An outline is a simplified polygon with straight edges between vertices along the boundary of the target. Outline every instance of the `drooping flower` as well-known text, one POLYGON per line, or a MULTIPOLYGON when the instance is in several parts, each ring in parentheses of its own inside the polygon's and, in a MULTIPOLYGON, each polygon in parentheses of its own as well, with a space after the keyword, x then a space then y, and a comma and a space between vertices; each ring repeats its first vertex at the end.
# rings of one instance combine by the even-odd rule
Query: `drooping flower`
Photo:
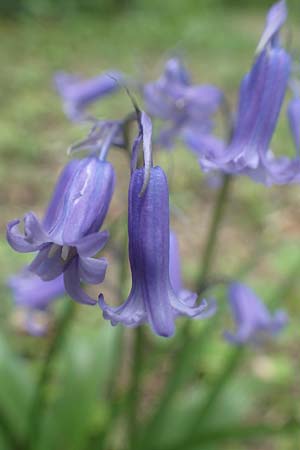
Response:
POLYGON ((270 142, 275 129, 286 90, 289 75, 290 61, 288 54, 282 49, 269 49, 262 52, 258 57, 251 71, 244 79, 241 85, 239 106, 232 139, 228 145, 213 136, 208 135, 197 141, 189 140, 189 144, 199 155, 199 162, 203 170, 219 170, 231 174, 249 174, 248 170, 264 169, 265 177, 269 175, 269 167, 267 157, 270 142))
POLYGON ((8 284, 12 292, 14 300, 16 306, 24 311, 24 321, 23 325, 27 332, 33 335, 44 335, 48 327, 47 313, 51 304, 65 294, 65 289, 62 275, 50 281, 43 281, 36 275, 25 268, 18 274, 9 277, 8 284))
POLYGON ((37 218, 31 211, 24 216, 24 234, 19 229, 20 219, 15 220, 9 223, 7 229, 7 240, 16 251, 22 252, 39 252, 28 268, 46 282, 59 277, 63 272, 65 288, 69 295, 78 302, 90 304, 96 303, 83 290, 80 285, 80 281, 95 285, 103 281, 107 265, 105 258, 96 259, 92 257, 102 249, 108 238, 108 231, 99 232, 107 212, 114 188, 114 170, 111 164, 94 156, 90 156, 80 160, 73 160, 68 163, 60 176, 42 223, 37 218))
POLYGON ((144 180, 145 172, 143 168, 134 170, 131 178, 129 190, 128 232, 129 242, 129 255, 132 278, 132 287, 128 299, 119 307, 109 307, 100 295, 99 302, 105 319, 109 319, 113 325, 121 323, 129 327, 136 327, 146 322, 150 324, 153 331, 158 335, 167 337, 172 336, 175 330, 175 317, 185 315, 191 317, 200 317, 206 308, 207 304, 204 300, 199 306, 195 306, 195 295, 193 294, 187 299, 185 295, 176 294, 170 282, 169 269, 169 197, 167 181, 163 171, 159 166, 150 169, 150 178, 145 192, 141 197, 140 194, 144 180))
MULTIPOLYGON (((272 7, 267 17, 266 26, 258 47, 258 54, 250 71, 244 78, 241 84, 238 108, 230 142, 226 143, 210 133, 200 137, 187 134, 186 139, 190 148, 197 153, 201 167, 205 171, 215 170, 231 174, 247 175, 256 181, 268 185, 300 182, 300 160, 298 156, 292 159, 285 156, 276 157, 270 149, 270 142, 275 131, 285 95, 287 90, 291 66, 291 58, 285 50, 280 47, 279 34, 280 29, 284 23, 287 14, 285 2, 281 0, 272 7)), ((291 129, 295 133, 297 128, 291 129)))
POLYGON ((258 342, 263 335, 276 335, 287 323, 288 319, 286 313, 281 310, 277 310, 272 317, 272 315, 264 304, 255 294, 250 288, 243 284, 238 282, 234 282, 229 287, 228 296, 233 318, 236 324, 237 329, 235 333, 227 331, 224 334, 225 338, 230 342, 236 344, 244 344, 250 342, 258 342))
POLYGON ((212 116, 219 107, 223 99, 223 94, 219 89, 212 85, 192 85, 190 81, 190 77, 187 71, 179 59, 173 58, 166 62, 164 74, 156 81, 145 85, 143 89, 143 95, 148 113, 152 116, 162 120, 164 124, 161 129, 157 141, 162 147, 171 148, 174 144, 174 140, 178 137, 184 137, 185 133, 190 131, 199 134, 210 132, 213 126, 212 116))
POLYGON ((120 88, 118 81, 123 80, 123 76, 120 72, 111 71, 89 79, 82 79, 81 77, 63 72, 60 72, 55 75, 54 80, 55 88, 62 98, 63 102, 64 111, 70 120, 78 121, 87 118, 86 108, 92 103, 107 95, 116 91, 120 88))

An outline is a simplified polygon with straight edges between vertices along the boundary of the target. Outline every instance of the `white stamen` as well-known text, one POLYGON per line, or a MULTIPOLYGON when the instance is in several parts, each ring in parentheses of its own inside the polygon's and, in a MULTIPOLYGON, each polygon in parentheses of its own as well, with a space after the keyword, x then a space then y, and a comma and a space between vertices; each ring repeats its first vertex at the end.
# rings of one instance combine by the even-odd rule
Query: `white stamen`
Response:
POLYGON ((62 248, 61 252, 61 256, 64 261, 66 261, 68 257, 69 253, 70 247, 66 245, 65 244, 62 248))
POLYGON ((48 253, 48 258, 52 258, 55 254, 61 247, 61 246, 57 244, 53 244, 50 249, 48 253))

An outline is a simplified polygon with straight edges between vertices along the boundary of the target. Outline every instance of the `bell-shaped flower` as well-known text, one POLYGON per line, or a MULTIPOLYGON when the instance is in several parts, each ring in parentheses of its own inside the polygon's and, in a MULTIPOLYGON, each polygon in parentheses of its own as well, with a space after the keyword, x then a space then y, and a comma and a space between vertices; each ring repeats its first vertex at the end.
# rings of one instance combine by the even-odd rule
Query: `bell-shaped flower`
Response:
POLYGON ((48 322, 47 318, 50 305, 65 294, 65 289, 62 275, 50 281, 44 281, 26 268, 19 273, 10 277, 7 282, 12 292, 15 305, 25 313, 23 326, 28 333, 34 335, 41 335, 45 334, 48 328, 48 322))
POLYGON ((143 89, 143 95, 148 113, 154 117, 161 119, 165 123, 160 131, 157 142, 163 147, 168 148, 172 147, 176 138, 181 137, 190 129, 196 130, 198 134, 206 133, 213 128, 212 117, 220 105, 223 99, 223 94, 219 89, 212 85, 192 85, 190 81, 190 76, 181 62, 174 57, 166 62, 164 74, 156 81, 145 85, 143 89))
POLYGON ((36 256, 28 268, 46 282, 59 277, 63 272, 65 289, 72 298, 82 303, 92 304, 96 303, 83 290, 80 285, 80 281, 91 284, 98 284, 104 280, 107 264, 106 260, 93 258, 104 246, 108 238, 108 231, 98 232, 105 218, 110 202, 114 188, 115 177, 112 165, 92 155, 81 160, 73 160, 69 162, 61 174, 42 222, 38 220, 34 213, 30 212, 24 216, 24 233, 19 229, 20 219, 15 220, 9 223, 7 229, 7 237, 9 244, 18 252, 38 252, 36 256))
POLYGON ((275 48, 263 51, 256 60, 250 72, 241 83, 239 105, 233 135, 228 145, 210 135, 202 137, 198 142, 190 140, 190 146, 198 153, 200 166, 205 170, 220 170, 226 173, 235 174, 242 174, 249 169, 257 169, 262 162, 263 167, 267 166, 266 159, 270 142, 276 126, 286 90, 290 71, 290 58, 284 50, 275 48))
POLYGON ((238 282, 233 282, 229 287, 228 295, 229 303, 235 323, 237 328, 235 333, 227 331, 224 334, 225 338, 230 342, 236 344, 244 344, 250 342, 256 343, 265 335, 276 335, 287 323, 288 319, 286 314, 283 310, 278 310, 272 315, 260 298, 259 299, 250 288, 243 284, 238 282))
POLYGON ((207 302, 203 300, 199 306, 195 305, 195 294, 186 297, 186 291, 176 293, 175 291, 178 287, 178 279, 172 275, 174 288, 170 280, 169 269, 169 196, 167 180, 164 172, 159 166, 150 168, 150 176, 146 190, 143 195, 140 195, 144 182, 145 172, 144 168, 134 170, 131 177, 128 202, 128 221, 129 255, 132 279, 132 287, 128 298, 123 305, 116 307, 110 307, 104 301, 102 294, 99 298, 99 304, 103 311, 104 318, 110 320, 113 325, 120 323, 128 327, 135 327, 147 322, 157 335, 168 337, 173 335, 175 328, 175 317, 180 316, 186 316, 198 318, 206 313, 207 302))
POLYGON ((87 118, 86 108, 92 103, 116 91, 121 87, 118 81, 123 79, 123 75, 118 72, 108 72, 89 79, 82 79, 81 77, 63 72, 60 72, 55 75, 54 80, 55 88, 62 98, 63 102, 64 112, 70 120, 77 121, 87 118))
MULTIPOLYGON (((259 52, 250 71, 244 78, 241 84, 238 108, 230 142, 226 143, 209 133, 195 138, 192 134, 187 134, 186 139, 189 147, 193 149, 198 156, 200 165, 204 171, 219 171, 229 174, 247 175, 256 181, 267 185, 300 182, 300 160, 298 154, 294 159, 284 156, 276 157, 270 149, 270 143, 278 122, 279 116, 287 89, 291 68, 291 59, 287 52, 279 46, 279 32, 286 18, 287 13, 285 2, 281 0, 271 8, 267 17, 266 27, 264 31, 258 48, 259 52)), ((290 103, 288 114, 294 140, 297 148, 299 139, 299 126, 297 130, 297 101, 290 103)))

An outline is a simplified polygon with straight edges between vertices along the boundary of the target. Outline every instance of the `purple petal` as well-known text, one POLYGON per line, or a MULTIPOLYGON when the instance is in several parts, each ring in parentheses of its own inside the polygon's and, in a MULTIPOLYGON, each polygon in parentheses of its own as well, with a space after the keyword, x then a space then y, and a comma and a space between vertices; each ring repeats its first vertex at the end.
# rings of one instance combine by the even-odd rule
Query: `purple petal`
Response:
POLYGON ((235 282, 230 285, 229 290, 229 301, 235 323, 236 323, 237 329, 235 333, 225 332, 225 337, 231 342, 239 344, 245 343, 249 341, 257 341, 262 333, 274 334, 278 333, 287 322, 287 315, 282 311, 278 311, 272 316, 265 305, 263 303, 254 293, 251 289, 241 283, 235 282))
POLYGON ((64 194, 70 186, 75 176, 79 165, 81 160, 75 159, 69 162, 64 168, 59 177, 57 182, 46 212, 43 221, 43 225, 49 234, 52 230, 61 213, 61 209, 63 208, 64 200, 64 194))
POLYGON ((148 186, 143 196, 139 196, 140 190, 144 181, 144 169, 135 170, 131 178, 129 192, 128 234, 129 238, 129 255, 132 274, 133 292, 142 293, 140 301, 144 302, 148 320, 155 333, 162 336, 171 336, 174 332, 175 328, 169 294, 171 290, 169 278, 169 197, 166 176, 160 167, 151 168, 148 186))
POLYGON ((105 231, 90 234, 85 236, 75 243, 69 243, 70 246, 74 245, 76 247, 78 254, 82 257, 90 257, 96 255, 104 246, 106 244, 109 237, 109 232, 105 230, 105 231))
POLYGON ((56 252, 49 258, 49 252, 52 246, 51 243, 40 250, 38 254, 28 267, 30 271, 31 271, 40 277, 44 281, 49 281, 54 279, 61 275, 64 269, 64 262, 61 257, 61 248, 58 248, 56 252))
POLYGON ((262 51, 268 43, 270 41, 276 39, 278 33, 280 29, 283 25, 287 18, 287 11, 286 4, 285 0, 280 0, 271 7, 268 13, 266 21, 266 25, 257 48, 257 53, 262 51))
POLYGON ((78 120, 83 118, 84 109, 91 103, 119 89, 120 85, 116 80, 122 80, 123 75, 118 72, 109 72, 90 79, 85 80, 75 76, 62 73, 58 74, 55 78, 56 89, 62 97, 64 101, 64 109, 67 116, 72 120, 78 120))
POLYGON ((166 62, 165 67, 165 76, 169 83, 179 83, 186 86, 190 85, 190 75, 182 63, 181 59, 175 58, 171 58, 166 62))
POLYGON ((105 320, 110 320, 112 325, 114 326, 120 323, 129 328, 136 327, 147 321, 146 320, 146 312, 142 301, 141 300, 141 294, 136 292, 132 291, 127 300, 124 304, 118 307, 111 307, 105 303, 104 298, 101 293, 99 297, 98 303, 103 312, 103 316, 105 320))
POLYGON ((97 302, 93 299, 81 288, 80 284, 79 269, 79 265, 78 258, 74 257, 69 264, 67 268, 64 272, 64 283, 66 291, 70 296, 72 298, 76 301, 82 304, 95 305, 97 302))
POLYGON ((300 98, 298 97, 294 97, 289 103, 287 111, 288 118, 291 131, 294 142, 297 152, 298 156, 300 152, 300 98))
MULTIPOLYGON (((86 235, 98 231, 104 220, 109 207, 114 188, 115 180, 114 170, 111 164, 100 160, 92 155, 79 161, 76 166, 72 177, 65 186, 59 184, 60 194, 57 207, 51 221, 47 221, 48 232, 55 243, 62 245, 71 242, 76 242, 86 235)), ((57 189, 54 194, 53 201, 58 200, 57 189)))
POLYGON ((29 242, 35 245, 41 245, 51 241, 51 240, 49 236, 44 230, 43 226, 42 226, 37 218, 34 213, 30 212, 24 216, 24 224, 25 236, 28 241, 29 242))
POLYGON ((91 284, 97 284, 103 282, 106 272, 107 266, 107 262, 105 258, 98 259, 87 257, 80 257, 79 260, 79 267, 78 265, 80 279, 85 282, 91 284))
POLYGON ((8 284, 12 291, 16 305, 25 307, 31 309, 38 309, 43 310, 47 308, 53 301, 62 296, 65 292, 63 280, 63 277, 61 276, 51 281, 44 281, 27 269, 24 269, 22 272, 9 278, 8 284))
POLYGON ((40 248, 40 244, 32 243, 28 242, 27 238, 22 234, 20 232, 18 229, 18 225, 20 224, 20 220, 17 219, 10 222, 7 226, 7 240, 11 247, 15 250, 22 253, 32 252, 36 251, 40 248))

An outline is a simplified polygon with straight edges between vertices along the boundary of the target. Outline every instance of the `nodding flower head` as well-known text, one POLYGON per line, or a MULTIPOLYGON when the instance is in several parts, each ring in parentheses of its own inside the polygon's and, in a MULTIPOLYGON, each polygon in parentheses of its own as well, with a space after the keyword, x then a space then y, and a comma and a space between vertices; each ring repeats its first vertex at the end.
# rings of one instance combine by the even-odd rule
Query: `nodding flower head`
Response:
POLYGON ((12 292, 15 305, 24 312, 24 320, 23 325, 26 332, 33 335, 42 335, 46 333, 48 329, 48 322, 47 318, 50 305, 65 294, 65 289, 62 275, 50 281, 43 281, 38 276, 31 272, 26 267, 19 273, 8 278, 7 283, 12 292))
POLYGON ((98 232, 105 218, 110 202, 114 188, 114 170, 110 163, 98 160, 95 156, 90 156, 81 160, 73 160, 67 164, 60 176, 42 223, 37 218, 31 211, 24 216, 24 234, 19 229, 20 219, 15 220, 9 223, 7 229, 7 237, 9 244, 18 252, 39 252, 28 268, 45 281, 53 280, 63 273, 66 290, 71 297, 79 302, 91 304, 96 303, 80 288, 80 280, 87 283, 96 284, 102 282, 105 275, 107 264, 106 259, 96 259, 92 257, 101 250, 108 238, 108 231, 98 232))
POLYGON ((140 194, 144 181, 145 172, 144 168, 134 170, 131 177, 129 192, 128 220, 129 256, 132 279, 132 287, 128 298, 123 305, 116 307, 109 307, 100 295, 99 302, 105 319, 109 319, 113 325, 120 323, 128 327, 135 327, 148 322, 153 331, 158 335, 166 337, 172 336, 175 330, 175 319, 179 316, 199 317, 206 312, 207 302, 203 301, 199 306, 195 306, 196 295, 192 294, 186 297, 186 292, 175 292, 178 286, 171 287, 169 268, 169 197, 167 180, 164 172, 159 166, 151 168, 149 181, 145 192, 141 197, 140 194))
MULTIPOLYGON (((288 85, 291 69, 291 57, 280 45, 279 34, 287 15, 285 1, 280 1, 273 6, 267 16, 266 26, 261 38, 253 65, 250 71, 242 80, 236 117, 230 141, 226 143, 209 133, 205 136, 198 139, 190 139, 189 145, 198 155, 200 165, 204 171, 217 170, 230 174, 247 175, 255 181, 260 182, 266 185, 291 183, 300 181, 300 160, 298 155, 292 159, 285 156, 275 157, 270 148, 270 143, 276 128, 288 85)), ((295 119, 298 112, 295 104, 291 104, 289 112, 289 119, 292 126, 292 132, 297 146, 297 125, 295 125, 295 119)))
POLYGON ((118 72, 110 72, 99 75, 90 79, 82 79, 81 77, 63 72, 56 73, 54 80, 55 88, 62 98, 63 102, 64 111, 70 120, 76 121, 85 119, 89 117, 85 109, 92 103, 111 93, 117 91, 120 87, 118 81, 123 79, 123 75, 118 72))
POLYGON ((277 310, 272 317, 272 315, 264 304, 255 294, 251 289, 242 283, 234 282, 229 287, 228 295, 234 321, 235 321, 237 329, 235 334, 227 331, 224 334, 225 338, 230 342, 236 344, 244 344, 250 342, 256 343, 260 341, 260 338, 264 335, 273 335, 279 332, 287 323, 288 319, 286 313, 281 310, 277 310))

